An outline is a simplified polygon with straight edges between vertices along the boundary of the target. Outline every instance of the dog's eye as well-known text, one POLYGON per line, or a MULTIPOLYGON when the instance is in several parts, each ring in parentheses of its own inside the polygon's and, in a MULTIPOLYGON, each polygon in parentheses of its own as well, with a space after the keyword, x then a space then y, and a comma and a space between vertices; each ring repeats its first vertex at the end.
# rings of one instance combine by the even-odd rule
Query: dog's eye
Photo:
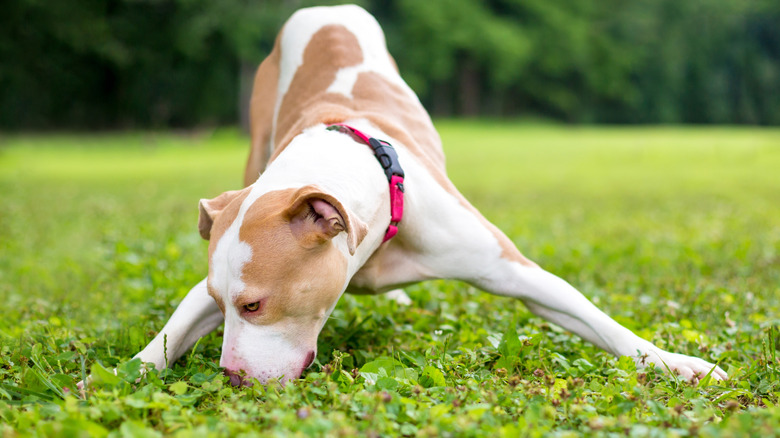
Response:
POLYGON ((244 305, 243 308, 246 312, 250 313, 254 313, 260 310, 261 306, 261 302, 259 301, 257 302, 256 302, 244 305))

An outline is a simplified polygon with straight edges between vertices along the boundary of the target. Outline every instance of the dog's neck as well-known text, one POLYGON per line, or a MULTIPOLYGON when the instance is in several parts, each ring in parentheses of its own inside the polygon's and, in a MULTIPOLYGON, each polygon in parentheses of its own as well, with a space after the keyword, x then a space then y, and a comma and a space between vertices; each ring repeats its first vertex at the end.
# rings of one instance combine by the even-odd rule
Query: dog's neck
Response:
MULTIPOLYGON (((353 257, 349 257, 349 277, 359 270, 381 243, 390 219, 390 207, 387 180, 382 169, 372 151, 368 146, 355 141, 351 136, 333 131, 327 131, 325 125, 318 125, 305 130, 297 136, 285 147, 285 151, 269 164, 267 168, 253 185, 248 201, 271 191, 315 185, 332 195, 369 227, 368 233, 357 249, 353 257)), ((380 136, 380 132, 365 121, 354 121, 354 123, 373 135, 380 136)), ((343 234, 334 239, 334 243, 347 255, 346 240, 343 234)))

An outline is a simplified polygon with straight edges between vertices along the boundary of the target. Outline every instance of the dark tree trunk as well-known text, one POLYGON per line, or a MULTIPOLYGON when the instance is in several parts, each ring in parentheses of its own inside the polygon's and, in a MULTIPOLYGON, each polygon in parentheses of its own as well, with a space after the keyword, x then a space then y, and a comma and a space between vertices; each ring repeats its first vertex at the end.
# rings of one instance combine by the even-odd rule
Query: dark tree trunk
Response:
POLYGON ((450 85, 446 82, 437 82, 432 85, 433 90, 432 95, 433 99, 431 111, 434 116, 441 117, 447 117, 452 115, 453 108, 452 95, 452 91, 450 85))
POLYGON ((459 82, 459 88, 458 92, 460 97, 459 102, 459 114, 468 117, 474 117, 479 115, 480 109, 480 86, 479 73, 474 61, 468 57, 464 57, 460 63, 459 82))
POLYGON ((249 108, 251 97, 254 77, 257 66, 251 63, 242 60, 239 71, 239 96, 238 100, 239 110, 239 120, 241 129, 243 133, 248 134, 250 133, 250 115, 249 108))

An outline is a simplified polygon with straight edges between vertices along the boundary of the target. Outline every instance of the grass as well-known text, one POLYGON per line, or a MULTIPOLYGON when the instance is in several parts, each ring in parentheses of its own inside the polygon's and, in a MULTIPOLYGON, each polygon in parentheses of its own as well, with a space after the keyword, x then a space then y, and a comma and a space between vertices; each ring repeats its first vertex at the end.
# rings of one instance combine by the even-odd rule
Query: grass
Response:
POLYGON ((731 376, 725 383, 691 385, 653 370, 637 372, 629 359, 615 359, 571 334, 532 316, 519 301, 490 296, 461 283, 436 281, 408 288, 414 304, 404 309, 381 297, 343 297, 320 336, 316 364, 292 385, 233 389, 219 370, 220 332, 205 337, 169 370, 152 372, 135 385, 140 364, 129 360, 160 329, 186 291, 206 274, 206 245, 196 233, 197 200, 239 187, 248 141, 234 132, 19 135, 0 138, 0 284, 0 429, 4 436, 287 436, 291 435, 372 436, 772 436, 780 427, 780 333, 780 130, 751 128, 680 128, 562 127, 489 122, 438 122, 445 145, 451 177, 476 206, 509 235, 527 256, 574 284, 615 319, 661 347, 718 362, 731 376), (91 371, 97 382, 84 400, 73 395, 73 384, 91 371), (118 367, 118 377, 105 370, 118 367))

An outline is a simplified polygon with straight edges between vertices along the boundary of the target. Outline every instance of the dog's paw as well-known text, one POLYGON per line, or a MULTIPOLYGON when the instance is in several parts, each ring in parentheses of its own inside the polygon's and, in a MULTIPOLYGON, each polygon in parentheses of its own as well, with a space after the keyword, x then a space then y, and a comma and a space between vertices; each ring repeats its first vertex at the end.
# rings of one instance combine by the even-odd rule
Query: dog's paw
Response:
POLYGON ((727 379, 728 377, 727 373, 717 366, 699 358, 665 351, 660 349, 655 348, 635 357, 638 368, 653 366, 660 368, 665 371, 676 373, 691 382, 697 383, 701 379, 709 374, 714 380, 719 381, 727 379))

